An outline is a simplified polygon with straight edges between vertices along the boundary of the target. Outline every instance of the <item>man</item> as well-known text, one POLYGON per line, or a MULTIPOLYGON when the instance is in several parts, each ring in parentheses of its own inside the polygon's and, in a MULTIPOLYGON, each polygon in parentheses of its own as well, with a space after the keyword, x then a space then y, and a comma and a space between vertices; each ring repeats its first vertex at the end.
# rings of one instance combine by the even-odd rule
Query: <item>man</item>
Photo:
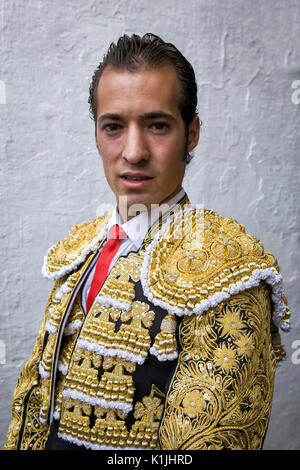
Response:
POLYGON ((288 329, 289 313, 282 290, 282 281, 276 259, 237 222, 206 209, 193 209, 182 187, 185 169, 199 138, 200 122, 197 112, 197 88, 192 67, 176 48, 150 33, 144 36, 121 37, 117 44, 113 44, 95 72, 91 85, 89 103, 95 126, 95 142, 101 156, 107 180, 116 198, 116 206, 112 213, 74 227, 68 236, 50 249, 45 258, 43 274, 54 281, 32 357, 23 368, 14 394, 12 423, 9 427, 5 449, 182 449, 261 449, 270 414, 276 361, 284 355, 277 328, 288 329))

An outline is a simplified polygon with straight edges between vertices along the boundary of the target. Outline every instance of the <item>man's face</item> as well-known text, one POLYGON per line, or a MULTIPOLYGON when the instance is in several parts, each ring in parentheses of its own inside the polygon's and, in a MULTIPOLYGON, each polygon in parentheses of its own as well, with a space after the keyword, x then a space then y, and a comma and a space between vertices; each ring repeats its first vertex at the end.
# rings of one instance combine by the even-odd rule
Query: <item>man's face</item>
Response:
MULTIPOLYGON (((164 202, 177 193, 181 186, 185 170, 185 164, 184 159, 187 151, 191 151, 198 144, 199 132, 199 119, 195 118, 194 122, 190 127, 188 142, 186 139, 184 123, 178 106, 179 86, 174 66, 167 65, 154 69, 143 68, 136 72, 132 72, 106 67, 99 81, 97 93, 97 101, 98 105, 95 137, 97 147, 102 157, 105 174, 108 182, 119 204, 120 196, 126 197, 128 208, 133 204, 143 204, 149 209, 152 204, 158 204, 164 202)), ((121 213, 122 217, 127 220, 127 214, 121 213)))

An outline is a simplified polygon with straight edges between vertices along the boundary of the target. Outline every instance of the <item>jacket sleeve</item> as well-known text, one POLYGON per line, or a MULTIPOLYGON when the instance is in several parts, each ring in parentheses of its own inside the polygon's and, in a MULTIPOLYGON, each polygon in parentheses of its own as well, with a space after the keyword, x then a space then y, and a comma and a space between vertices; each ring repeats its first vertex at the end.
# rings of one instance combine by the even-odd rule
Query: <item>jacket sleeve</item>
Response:
POLYGON ((271 337, 271 325, 272 306, 267 285, 262 281, 259 286, 251 288, 233 296, 217 306, 200 315, 185 316, 180 327, 180 338, 181 348, 176 369, 168 387, 164 411, 159 430, 159 438, 161 449, 199 450, 238 449, 261 449, 270 415, 276 365, 276 360, 271 337))
POLYGON ((47 314, 48 307, 51 296, 57 286, 56 282, 51 291, 46 308, 44 320, 38 333, 31 357, 25 364, 20 373, 14 392, 12 402, 12 418, 8 430, 5 444, 2 450, 15 450, 27 448, 38 449, 43 447, 42 442, 48 430, 48 426, 46 423, 42 424, 39 419, 39 414, 41 406, 41 384, 39 372, 39 364, 48 334, 46 330, 47 314))

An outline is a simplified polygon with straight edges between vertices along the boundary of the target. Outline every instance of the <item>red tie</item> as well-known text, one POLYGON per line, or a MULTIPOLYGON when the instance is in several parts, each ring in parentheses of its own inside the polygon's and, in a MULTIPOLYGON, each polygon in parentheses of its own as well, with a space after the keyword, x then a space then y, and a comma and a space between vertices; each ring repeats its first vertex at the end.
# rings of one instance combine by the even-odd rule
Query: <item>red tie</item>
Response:
POLYGON ((120 246, 122 239, 127 238, 126 234, 122 228, 118 225, 114 225, 111 230, 111 234, 109 240, 105 244, 101 252, 97 262, 96 268, 88 296, 87 303, 87 312, 88 312, 96 296, 99 292, 107 276, 109 269, 109 267, 114 257, 120 246))

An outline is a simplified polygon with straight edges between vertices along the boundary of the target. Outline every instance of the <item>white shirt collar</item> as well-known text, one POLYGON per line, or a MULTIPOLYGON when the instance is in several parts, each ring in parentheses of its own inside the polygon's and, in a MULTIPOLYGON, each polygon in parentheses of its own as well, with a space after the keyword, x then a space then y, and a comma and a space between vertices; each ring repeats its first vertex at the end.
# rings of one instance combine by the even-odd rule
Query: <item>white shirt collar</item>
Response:
POLYGON ((186 192, 182 188, 179 192, 169 200, 162 204, 156 205, 150 210, 142 212, 131 219, 125 223, 121 223, 121 218, 117 207, 116 205, 108 222, 108 237, 109 237, 111 228, 116 224, 120 225, 126 233, 128 237, 137 249, 140 247, 150 227, 157 221, 159 217, 163 215, 185 196, 186 192))

